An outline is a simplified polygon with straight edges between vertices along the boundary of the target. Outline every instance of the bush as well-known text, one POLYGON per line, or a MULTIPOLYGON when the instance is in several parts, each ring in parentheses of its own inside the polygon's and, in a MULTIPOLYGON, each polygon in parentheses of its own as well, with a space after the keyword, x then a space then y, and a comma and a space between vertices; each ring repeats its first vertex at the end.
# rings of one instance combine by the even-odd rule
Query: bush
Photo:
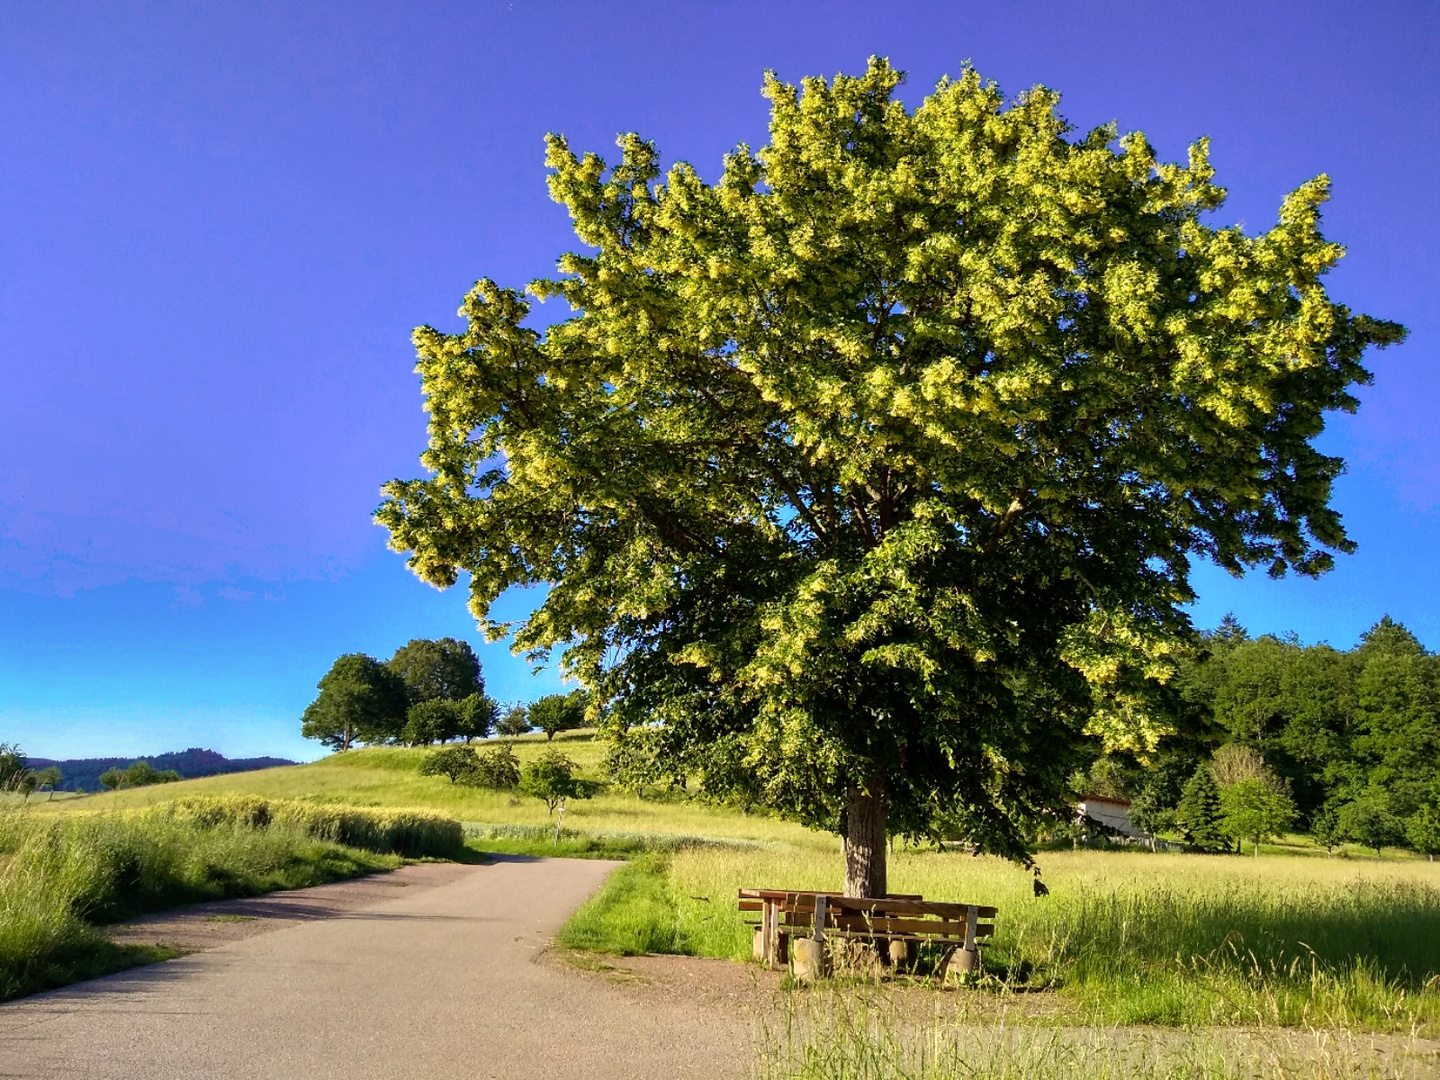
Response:
POLYGON ((468 746, 455 746, 439 750, 427 755, 417 770, 421 776, 442 775, 448 777, 452 783, 478 787, 475 777, 477 766, 477 756, 468 746))
POLYGON ((476 785, 496 789, 513 789, 520 783, 521 773, 518 760, 509 746, 501 745, 477 755, 474 775, 476 785))

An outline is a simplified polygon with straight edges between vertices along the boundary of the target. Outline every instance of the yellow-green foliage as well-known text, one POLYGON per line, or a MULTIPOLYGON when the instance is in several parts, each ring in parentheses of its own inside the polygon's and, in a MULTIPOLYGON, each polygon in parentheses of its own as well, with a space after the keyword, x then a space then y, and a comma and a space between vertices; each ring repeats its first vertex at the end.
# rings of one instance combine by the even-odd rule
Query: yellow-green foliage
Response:
POLYGON ((95 924, 184 903, 317 884, 398 865, 398 858, 344 847, 292 824, 274 822, 260 829, 236 816, 174 813, 165 807, 148 810, 42 816, 17 810, 0 811, 0 999, 102 973, 153 957, 141 950, 117 948, 93 928, 95 924))
POLYGON ((455 855, 463 846, 462 824, 452 816, 428 809, 368 808, 290 800, 267 800, 253 794, 223 797, 187 796, 161 805, 151 812, 165 813, 178 820, 190 821, 203 828, 227 824, 253 828, 275 827, 293 829, 311 837, 379 853, 414 857, 455 855))

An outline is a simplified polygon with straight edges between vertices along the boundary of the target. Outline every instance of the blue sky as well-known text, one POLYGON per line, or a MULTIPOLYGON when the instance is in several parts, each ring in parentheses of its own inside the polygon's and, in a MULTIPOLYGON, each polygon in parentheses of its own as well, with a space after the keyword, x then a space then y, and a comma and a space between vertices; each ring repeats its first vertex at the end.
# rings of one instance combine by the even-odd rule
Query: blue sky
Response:
POLYGON ((199 744, 231 754, 317 755, 298 735, 298 716, 334 656, 361 649, 384 657, 412 636, 466 635, 479 647, 492 694, 528 699, 558 684, 499 645, 481 646, 458 591, 441 594, 413 580, 369 519, 384 479, 416 473, 425 435, 408 331, 421 322, 450 328, 462 293, 480 275, 516 285, 548 272, 572 240, 544 185, 542 135, 553 130, 608 156, 618 131, 636 130, 713 178, 727 148, 764 139, 763 69, 788 78, 857 70, 876 52, 911 74, 904 96, 912 103, 966 59, 1012 94, 1041 81, 1064 92, 1064 112, 1081 129, 1111 120, 1146 133, 1168 158, 1204 134, 1230 199, 1220 218, 1268 228, 1284 193, 1322 170, 1336 181, 1324 228, 1350 252, 1329 283, 1338 300, 1411 327, 1407 345, 1370 358, 1378 379, 1355 418, 1336 418, 1322 442, 1350 462, 1336 500, 1361 551, 1318 582, 1197 572, 1202 626, 1233 609, 1247 626, 1345 645, 1387 611, 1440 647, 1435 541, 1440 520, 1436 290, 1440 245, 1440 7, 1427 3, 724 3, 470 2, 310 4, 0 4, 0 736, 42 756, 155 753, 199 744))

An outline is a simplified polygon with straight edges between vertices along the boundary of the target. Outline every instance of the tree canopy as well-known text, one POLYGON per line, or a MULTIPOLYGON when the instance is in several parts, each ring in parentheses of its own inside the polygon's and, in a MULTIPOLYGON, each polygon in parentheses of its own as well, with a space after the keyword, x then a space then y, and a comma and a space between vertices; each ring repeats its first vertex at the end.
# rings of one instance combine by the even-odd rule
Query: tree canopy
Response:
POLYGON ((397 650, 386 666, 403 678, 412 704, 439 699, 458 701, 475 694, 483 695, 485 687, 480 662, 468 642, 448 637, 440 639, 413 639, 397 650))
POLYGON ((542 696, 529 706, 526 713, 526 718, 529 725, 544 732, 549 742, 557 733, 578 728, 584 726, 587 701, 585 691, 577 690, 566 694, 554 694, 542 696))
POLYGON ((355 742, 377 743, 399 738, 406 720, 408 698, 406 686, 401 676, 371 656, 355 653, 339 657, 318 684, 319 694, 302 715, 302 733, 304 737, 317 739, 333 749, 346 750, 355 742))
POLYGON ((894 96, 902 74, 875 58, 863 76, 764 82, 772 107, 768 146, 735 148, 714 184, 682 161, 663 174, 655 145, 625 134, 616 166, 549 137, 550 186, 583 246, 527 292, 569 304, 575 315, 536 331, 525 294, 482 279, 464 299, 462 333, 420 327, 414 334, 429 420, 428 479, 391 481, 378 517, 421 578, 445 587, 470 574, 471 609, 488 633, 538 652, 561 648, 564 667, 600 695, 617 758, 634 778, 691 778, 705 794, 738 795, 845 838, 847 893, 885 893, 885 836, 959 822, 983 848, 1025 860, 1027 828, 1039 818, 1068 818, 1066 778, 1089 743, 1145 749, 1163 729, 1149 705, 1188 635, 1191 560, 1316 576, 1352 545, 1328 500, 1343 462, 1313 447, 1329 410, 1354 410, 1365 348, 1401 340, 1402 328, 1353 313, 1327 296, 1321 279, 1343 252, 1318 231, 1329 181, 1318 176, 1284 199, 1276 226, 1259 236, 1208 223, 1224 200, 1201 140, 1184 166, 1160 161, 1142 135, 1105 127, 1077 135, 1058 113, 1059 95, 1040 86, 1010 101, 972 70, 942 82, 913 112, 894 96), (491 605, 507 588, 547 582, 542 604, 515 627, 491 621, 491 605))

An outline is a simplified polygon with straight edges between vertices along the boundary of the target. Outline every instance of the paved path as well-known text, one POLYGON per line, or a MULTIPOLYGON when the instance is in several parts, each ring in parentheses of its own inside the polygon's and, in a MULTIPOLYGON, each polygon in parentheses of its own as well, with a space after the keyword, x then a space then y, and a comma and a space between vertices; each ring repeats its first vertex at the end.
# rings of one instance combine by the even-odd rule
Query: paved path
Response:
POLYGON ((231 903, 269 907, 245 937, 184 957, 0 1006, 0 1077, 173 1080, 326 1080, 490 1078, 501 1080, 647 1080, 651 1078, 744 1076, 749 1071, 751 1026, 741 1009, 722 1009, 682 993, 660 995, 537 960, 550 936, 616 864, 597 861, 509 858, 486 865, 420 873, 407 889, 384 889, 374 877, 357 905, 317 903, 286 906, 285 895, 231 903))

